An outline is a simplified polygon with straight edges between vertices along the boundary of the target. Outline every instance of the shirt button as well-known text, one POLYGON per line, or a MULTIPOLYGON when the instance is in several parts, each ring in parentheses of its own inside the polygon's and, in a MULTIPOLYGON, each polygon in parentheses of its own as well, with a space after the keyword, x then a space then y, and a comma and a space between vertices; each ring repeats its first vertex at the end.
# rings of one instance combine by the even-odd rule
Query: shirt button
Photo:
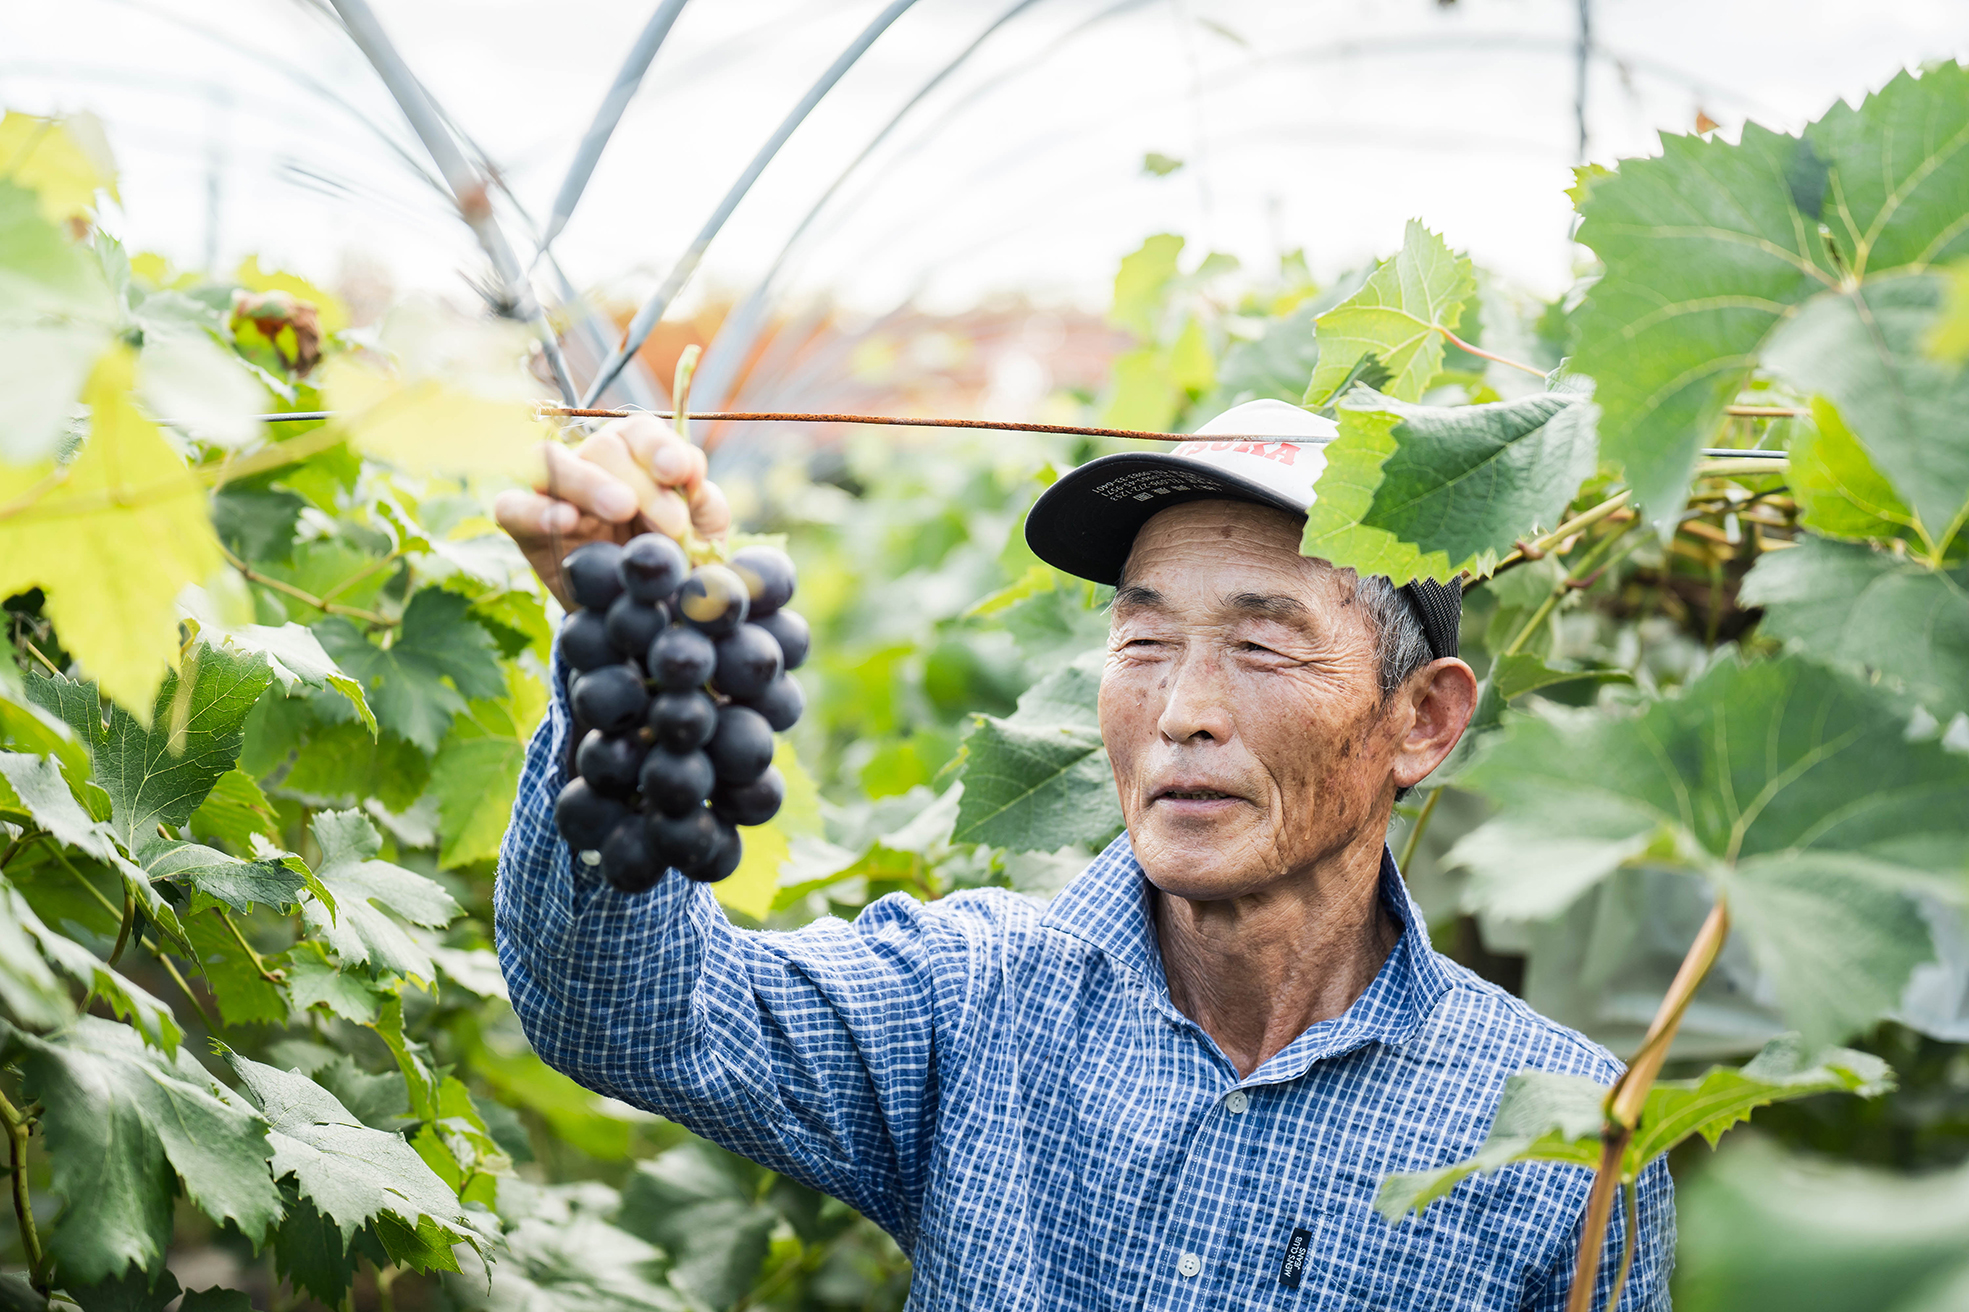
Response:
POLYGON ((1241 1090, 1234 1090, 1228 1096, 1225 1103, 1231 1113, 1243 1113, 1248 1109, 1249 1100, 1245 1092, 1241 1090))
POLYGON ((1195 1253, 1185 1253, 1180 1256, 1177 1266, 1179 1273, 1185 1277, 1194 1277, 1201 1271, 1201 1259, 1195 1253))

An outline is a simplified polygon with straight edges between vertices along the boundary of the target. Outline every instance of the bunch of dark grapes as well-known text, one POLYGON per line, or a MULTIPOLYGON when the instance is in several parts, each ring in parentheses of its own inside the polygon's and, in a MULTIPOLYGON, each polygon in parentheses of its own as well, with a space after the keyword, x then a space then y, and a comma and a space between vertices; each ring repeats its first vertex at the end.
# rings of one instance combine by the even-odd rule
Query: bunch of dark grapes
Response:
POLYGON ((802 690, 790 673, 808 654, 810 634, 803 617, 785 607, 795 591, 795 567, 784 553, 769 547, 744 547, 726 564, 692 568, 681 546, 666 536, 650 532, 621 545, 591 542, 565 557, 562 570, 577 606, 559 634, 563 658, 575 672, 569 693, 575 722, 572 778, 555 805, 557 827, 583 861, 599 864, 613 887, 630 893, 648 890, 671 868, 697 881, 719 881, 737 869, 743 851, 738 827, 765 823, 779 810, 785 781, 772 762, 775 732, 791 728, 805 708, 802 690))

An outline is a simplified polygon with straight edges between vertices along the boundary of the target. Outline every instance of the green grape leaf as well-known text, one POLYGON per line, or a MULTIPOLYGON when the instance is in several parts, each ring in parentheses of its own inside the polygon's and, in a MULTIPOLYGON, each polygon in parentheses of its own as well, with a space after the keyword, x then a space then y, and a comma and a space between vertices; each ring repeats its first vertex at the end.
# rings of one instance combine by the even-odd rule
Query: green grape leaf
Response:
POLYGON ((1142 246, 1122 259, 1115 279, 1109 323, 1133 333, 1142 340, 1153 340, 1157 335, 1157 323, 1171 283, 1177 278, 1177 260, 1186 241, 1183 237, 1171 234, 1158 234, 1146 238, 1142 246))
POLYGON ((1099 736, 1097 709, 1101 653, 1091 651, 1027 690, 1010 719, 979 715, 965 745, 959 778, 963 785, 952 840, 1020 850, 1054 851, 1070 844, 1097 845, 1112 836, 1123 824, 1110 768, 1099 736))
POLYGON ((40 942, 48 931, 14 885, 0 873, 0 1005, 15 1022, 36 1030, 56 1029, 76 1015, 70 993, 43 958, 40 942))
POLYGON ((1801 523, 1816 533, 1830 537, 1859 541, 1899 538, 1918 541, 1913 513, 1877 468, 1829 399, 1821 396, 1811 400, 1813 423, 1800 423, 1788 446, 1789 480, 1801 512, 1801 523))
MULTIPOLYGON (((116 1017, 130 1022, 146 1043, 161 1050, 168 1057, 175 1056, 184 1033, 170 1007, 118 972, 84 946, 48 928, 13 887, 0 878, 0 921, 12 922, 9 937, 17 940, 22 932, 31 939, 46 962, 95 997, 105 1000, 116 1017)), ((29 962, 39 963, 30 951, 20 960, 9 959, 8 968, 25 976, 29 962)), ((57 1021, 74 1015, 62 990, 61 1003, 54 1012, 57 1021)), ((17 1007, 14 1014, 27 1021, 30 1017, 17 1007)))
MULTIPOLYGON (((0 799, 10 790, 30 816, 55 839, 113 868, 129 894, 159 928, 182 946, 189 947, 176 911, 152 885, 147 873, 122 855, 116 844, 113 824, 94 819, 76 800, 60 770, 51 759, 15 753, 0 753, 0 799)), ((58 698, 57 705, 94 707, 96 703, 94 685, 50 686, 69 680, 36 679, 29 684, 30 696, 58 698)))
POLYGON ((248 625, 224 631, 226 645, 264 656, 272 672, 290 696, 297 686, 335 692, 346 698, 372 736, 378 732, 377 721, 363 693, 362 685, 331 660, 315 633, 303 625, 291 622, 278 626, 248 625))
POLYGON ((186 926, 194 951, 194 957, 226 1025, 257 1024, 284 1024, 289 1018, 289 1005, 279 986, 267 980, 216 914, 191 916, 186 926))
POLYGON ((310 1077, 361 1122, 375 1129, 396 1132, 415 1120, 410 1113, 404 1078, 399 1070, 373 1074, 363 1069, 346 1053, 310 1072, 310 1077))
POLYGON ((1374 1207, 1392 1223, 1449 1194, 1459 1182, 1473 1174, 1489 1174, 1512 1162, 1535 1160, 1559 1161, 1592 1169, 1599 1160, 1604 1101, 1609 1089, 1586 1077, 1531 1070, 1509 1076, 1486 1141, 1470 1159, 1432 1170, 1393 1174, 1383 1178, 1374 1207))
POLYGON ((0 181, 0 397, 0 461, 23 466, 55 455, 92 365, 111 343, 117 308, 96 261, 40 212, 35 194, 9 181, 0 181))
POLYGON ((263 662, 202 644, 186 662, 187 675, 169 673, 159 689, 148 725, 140 722, 122 703, 112 707, 105 727, 94 688, 59 677, 29 680, 29 694, 63 716, 89 747, 95 779, 111 800, 110 827, 125 849, 135 854, 156 836, 158 824, 181 827, 240 755, 245 718, 272 678, 263 662))
POLYGON ((1539 527, 1552 528, 1595 465, 1594 406, 1581 395, 1547 393, 1501 403, 1450 408, 1416 406, 1356 388, 1341 401, 1339 437, 1328 445, 1303 534, 1301 552, 1366 575, 1387 574, 1398 586, 1421 576, 1445 581, 1461 572, 1488 573, 1513 544, 1539 527))
POLYGON ((306 503, 296 493, 278 488, 250 487, 231 482, 220 487, 213 492, 211 508, 216 533, 235 553, 250 562, 274 563, 288 560, 293 549, 299 515, 306 503))
MULTIPOLYGON (((256 905, 287 907, 299 904, 307 880, 283 860, 243 860, 200 844, 156 838, 139 850, 139 862, 152 881, 174 880, 215 901, 244 914, 256 905)), ((194 901, 194 909, 210 904, 194 901)))
POLYGON ((81 782, 90 779, 90 767, 87 751, 73 729, 56 714, 35 702, 28 694, 22 677, 11 661, 0 661, 0 746, 28 754, 55 758, 68 778, 81 782))
MULTIPOLYGON (((1915 531, 1937 559, 1969 520, 1969 438, 1960 420, 1969 406, 1969 370, 1931 359, 1922 348, 1944 301, 1944 281, 1937 275, 1908 273, 1870 278, 1846 294, 1813 298, 1773 339, 1766 352, 1767 363, 1801 389, 1829 396, 1849 429, 1916 516, 1915 531)), ((1962 205, 1969 206, 1969 176, 1964 176, 1962 205)))
POLYGON ((75 797, 59 766, 51 758, 9 752, 0 754, 0 798, 6 798, 8 789, 21 808, 57 841, 106 863, 115 858, 113 835, 108 825, 92 818, 75 797))
MULTIPOLYGON (((1694 1134, 1701 1134, 1713 1147, 1728 1129, 1749 1119, 1754 1108, 1828 1092, 1846 1092, 1873 1098, 1895 1087, 1886 1063, 1870 1054, 1842 1048, 1809 1049, 1793 1034, 1773 1040, 1742 1068, 1714 1067, 1695 1079, 1659 1081, 1651 1088, 1636 1129, 1621 1159, 1621 1178, 1631 1184, 1648 1164, 1694 1134)), ((1583 1078, 1529 1070, 1510 1077, 1487 1140, 1471 1159, 1434 1170, 1385 1177, 1374 1205, 1393 1223, 1447 1195, 1462 1179, 1519 1161, 1555 1161, 1594 1170, 1600 1161, 1604 1101, 1610 1089, 1583 1078)))
POLYGON ((84 1312, 161 1312, 180 1295, 181 1289, 175 1276, 167 1269, 150 1272, 132 1266, 120 1276, 85 1285, 72 1285, 67 1291, 84 1312))
POLYGON ((208 1289, 187 1291, 179 1304, 178 1312, 253 1312, 251 1297, 244 1291, 214 1286, 208 1289))
POLYGON ((1934 571, 1901 557, 1856 545, 1807 539, 1799 547, 1763 555, 1742 584, 1740 604, 1765 608, 1761 631, 1792 644, 1808 655, 1863 676, 1874 671, 1944 722, 1969 709, 1969 570, 1934 571))
POLYGON ((700 1304, 726 1308, 738 1302, 757 1280, 769 1249, 770 1235, 780 1218, 776 1210, 758 1201, 757 1167, 703 1141, 688 1141, 639 1166, 624 1188, 617 1226, 668 1251, 673 1260, 672 1281, 700 1304))
POLYGON ((1641 506, 1656 524, 1669 524, 1680 513, 1698 453, 1747 379, 1768 336, 1805 298, 1838 282, 1816 228, 1816 213, 1800 216, 1788 177, 1810 153, 1798 140, 1747 123, 1740 144, 1691 136, 1663 135, 1661 157, 1623 161, 1617 173, 1595 180, 1583 204, 1578 240, 1592 248, 1606 267, 1575 317, 1578 336, 1571 367, 1596 379, 1602 455, 1622 466, 1641 506))
POLYGON ((1874 861, 1854 853, 1808 851, 1749 857, 1719 879, 1737 933, 1741 935, 1788 1021, 1816 1041, 1856 1033, 1898 1006, 1914 968, 1935 957, 1925 916, 1907 891, 1923 882, 1901 865, 1874 861))
POLYGON ((189 831, 197 837, 216 839, 235 851, 251 851, 254 836, 258 835, 271 841, 279 838, 279 824, 272 807, 254 777, 235 767, 222 775, 187 821, 189 831))
POLYGON ((546 1187, 511 1179, 501 1183, 499 1206, 505 1229, 503 1249, 487 1280, 455 1278, 446 1281, 446 1292, 467 1312, 503 1312, 523 1308, 535 1312, 684 1312, 690 1305, 663 1279, 664 1255, 659 1249, 607 1221, 617 1202, 615 1192, 594 1182, 546 1187))
POLYGON ((135 353, 120 345, 100 357, 83 391, 91 413, 89 436, 67 466, 0 464, 0 503, 19 505, 0 521, 0 597, 42 587, 46 595, 45 609, 65 647, 118 703, 145 717, 160 683, 178 657, 179 627, 175 599, 187 584, 204 582, 223 562, 208 517, 205 490, 154 424, 135 407, 131 392, 135 353))
POLYGON ((325 1090, 298 1072, 283 1072, 227 1050, 222 1053, 240 1079, 243 1091, 265 1118, 275 1178, 293 1176, 299 1192, 333 1223, 344 1245, 362 1228, 386 1213, 413 1227, 426 1217, 446 1230, 453 1242, 481 1243, 475 1229, 459 1208, 457 1198, 400 1136, 366 1127, 325 1090))
POLYGON ((232 1222, 256 1244, 281 1215, 281 1199, 267 1172, 272 1149, 265 1120, 226 1091, 184 1050, 170 1059, 147 1047, 129 1026, 84 1015, 73 1027, 45 1039, 9 1029, 0 1035, 0 1051, 21 1067, 23 1092, 40 1103, 52 1185, 67 1201, 48 1245, 66 1277, 84 1284, 119 1274, 129 1266, 149 1269, 160 1263, 169 1244, 174 1180, 191 1203, 216 1222, 232 1222))
POLYGON ((507 695, 499 699, 474 701, 454 722, 433 763, 431 771, 439 808, 440 866, 451 867, 495 859, 509 821, 528 740, 545 711, 547 695, 539 681, 514 666, 506 672, 507 695))
POLYGON ((1805 132, 1829 174, 1825 220, 1848 268, 1861 277, 1898 267, 1932 265, 1969 255, 1969 232, 1961 218, 1969 209, 1969 69, 1956 62, 1939 62, 1916 74, 1904 71, 1856 107, 1839 100, 1805 132))
POLYGON ((388 996, 360 972, 343 970, 329 959, 324 948, 318 942, 304 941, 291 948, 282 966, 289 997, 294 1008, 303 1011, 318 1004, 341 1018, 363 1025, 373 1024, 388 996))
POLYGON ((391 913, 417 925, 440 928, 462 912, 455 901, 435 881, 377 858, 382 839, 372 823, 358 811, 320 812, 310 827, 323 856, 315 868, 316 878, 335 898, 332 912, 313 896, 304 903, 304 917, 311 933, 325 941, 346 966, 362 964, 426 981, 435 979, 431 958, 391 919, 391 913))
POLYGON ((1825 1004, 1842 990, 1855 1000, 1898 988, 1931 948, 1921 933, 1902 938, 1892 961, 1870 958, 1868 979, 1856 978, 1861 958, 1823 937, 1837 931, 1837 915, 1804 914, 1803 900, 1870 914, 1894 934, 1909 926, 1899 893, 1882 883, 1881 866, 1896 866, 1914 880, 1930 849, 1969 842, 1969 812, 1954 803, 1969 786, 1969 761, 1932 742, 1907 742, 1904 718, 1887 695, 1798 657, 1748 664, 1725 657, 1677 696, 1628 718, 1596 713, 1523 717, 1494 735, 1458 783, 1488 795, 1497 816, 1458 842, 1446 859, 1473 871, 1465 904, 1508 919, 1535 920, 1554 916, 1619 865, 1645 857, 1648 864, 1712 878, 1727 892, 1740 879, 1771 907, 1786 898, 1796 960, 1818 962, 1825 978, 1779 998, 1790 1024, 1816 1038, 1842 1033, 1852 1014, 1825 1004))
POLYGON ((379 1247, 366 1227, 346 1241, 341 1227, 314 1205, 308 1197, 300 1196, 291 1204, 273 1239, 275 1270, 297 1289, 310 1292, 327 1307, 341 1306, 344 1293, 353 1281, 361 1248, 379 1247))
POLYGON ((1675 1271, 1679 1307, 1714 1312, 1947 1312, 1964 1306, 1969 1290, 1969 1192, 1962 1167, 1913 1173, 1860 1167, 1807 1152, 1787 1152, 1774 1140, 1737 1143, 1677 1193, 1678 1239, 1675 1271))
POLYGON ((353 722, 316 727, 307 737, 280 788, 285 793, 334 802, 353 802, 372 796, 393 812, 406 811, 417 801, 431 781, 431 759, 418 746, 388 730, 373 738, 362 726, 353 722))
POLYGON ((426 588, 413 595, 391 647, 383 648, 368 641, 346 620, 335 616, 313 626, 322 645, 342 668, 360 680, 378 722, 430 753, 436 752, 455 715, 465 710, 467 700, 498 698, 505 688, 492 635, 469 617, 470 599, 439 588, 426 588))
POLYGON ((1123 823, 1108 762, 1098 733, 1071 726, 1031 727, 983 715, 966 741, 961 777, 964 787, 953 840, 1015 849, 1051 851, 1073 843, 1092 844, 1112 835, 1123 823))
POLYGON ((1551 687, 1582 681, 1605 682, 1633 682, 1633 675, 1620 669, 1573 669, 1549 667, 1540 657, 1524 651, 1497 658, 1479 686, 1477 706, 1451 754, 1427 778, 1432 787, 1453 784, 1478 753, 1490 734, 1501 726, 1507 705, 1516 698, 1551 687))
POLYGON ((1418 401, 1442 368, 1446 333, 1456 330, 1464 307, 1477 292, 1470 259, 1454 255, 1443 240, 1417 220, 1408 221, 1401 251, 1379 265, 1360 291, 1316 319, 1318 359, 1303 402, 1311 407, 1329 404, 1365 358, 1372 355, 1390 375, 1381 390, 1402 401, 1418 401))

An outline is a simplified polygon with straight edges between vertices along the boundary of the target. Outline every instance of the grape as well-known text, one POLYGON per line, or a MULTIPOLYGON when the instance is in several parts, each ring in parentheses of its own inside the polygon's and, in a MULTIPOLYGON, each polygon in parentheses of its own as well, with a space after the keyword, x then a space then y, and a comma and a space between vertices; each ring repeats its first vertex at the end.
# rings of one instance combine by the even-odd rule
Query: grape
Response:
POLYGON ((631 815, 617 824, 600 848, 602 869, 611 886, 625 893, 642 893, 660 881, 665 869, 651 849, 642 817, 631 815))
POLYGON ((793 727, 804 711, 804 692, 797 680, 791 674, 782 674, 759 695, 746 703, 760 713, 775 732, 783 732, 793 727))
POLYGON ((717 819, 718 843, 712 854, 704 862, 683 869, 683 873, 694 882, 714 882, 724 879, 736 870, 742 858, 742 841, 736 830, 728 821, 717 819))
POLYGON ((675 816, 656 813, 648 817, 646 824, 649 841, 658 859, 672 867, 682 869, 702 863, 715 852, 720 836, 717 817, 701 805, 675 816))
POLYGON ((676 604, 680 618, 715 639, 733 631, 747 618, 748 594, 744 582, 730 569, 715 564, 696 569, 678 591, 676 604))
POLYGON ((595 728, 612 733, 627 730, 644 715, 648 699, 641 677, 633 666, 623 663, 603 667, 581 675, 573 681, 570 699, 575 714, 595 728))
POLYGON ((749 615, 754 618, 761 618, 777 611, 791 599, 795 591, 796 575, 794 564, 784 551, 768 546, 751 546, 734 553, 728 566, 746 585, 749 598, 749 615))
POLYGON ((557 797, 554 812, 557 828, 575 852, 598 850, 612 830, 631 813, 623 803, 598 792, 582 779, 576 778, 566 785, 557 797))
POLYGON ((702 804, 707 799, 715 784, 715 773, 710 759, 702 752, 677 753, 657 746, 644 758, 639 775, 640 790, 652 808, 667 814, 680 815, 702 804))
POLYGON ((706 750, 718 779, 732 783, 749 783, 772 764, 774 742, 770 725, 757 711, 738 705, 727 705, 720 709, 717 728, 706 750))
POLYGON ((666 627, 668 618, 662 606, 645 606, 626 594, 612 603, 606 613, 605 627, 608 638, 619 658, 644 658, 651 643, 666 627))
POLYGON ((617 661, 621 658, 612 650, 601 611, 577 610, 567 618, 560 633, 560 644, 563 657, 574 670, 585 672, 617 661))
POLYGON ((760 626, 772 634, 782 650, 784 667, 789 672, 803 664, 809 652, 811 637, 809 625, 797 612, 781 609, 757 621, 760 626))
POLYGON ((679 691, 700 688, 709 681, 716 667, 717 655, 712 641, 701 632, 684 624, 674 624, 659 634, 651 644, 646 657, 646 667, 651 678, 663 689, 679 691))
POLYGON ((748 784, 720 784, 713 794, 712 805, 718 815, 737 825, 755 826, 766 823, 778 812, 784 799, 785 779, 775 767, 768 766, 765 771, 748 784))
POLYGON ((604 611, 622 591, 622 583, 617 569, 621 549, 613 542, 599 541, 583 545, 564 558, 561 567, 570 592, 577 605, 590 610, 604 611))
POLYGON ((716 641, 717 664, 712 679, 713 688, 737 700, 749 700, 761 694, 783 672, 780 648, 772 635, 758 625, 748 623, 716 641))
POLYGON ((626 798, 637 788, 638 773, 647 747, 636 735, 608 735, 597 729, 586 734, 576 753, 576 768, 592 789, 607 796, 626 798))
POLYGON ((681 546, 669 537, 659 533, 645 533, 632 538, 622 549, 619 566, 622 582, 629 596, 646 605, 653 605, 668 599, 684 582, 690 571, 689 561, 681 546))
POLYGON ((646 721, 658 744, 673 752, 684 753, 696 751, 707 744, 716 728, 717 706, 703 691, 664 691, 651 700, 646 721))

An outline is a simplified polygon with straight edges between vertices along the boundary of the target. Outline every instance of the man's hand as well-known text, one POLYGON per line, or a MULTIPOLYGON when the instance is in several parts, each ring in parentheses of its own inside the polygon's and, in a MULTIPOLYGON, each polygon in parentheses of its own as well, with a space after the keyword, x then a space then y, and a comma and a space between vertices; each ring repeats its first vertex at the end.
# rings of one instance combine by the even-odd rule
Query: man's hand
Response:
POLYGON ((565 608, 574 606, 560 571, 560 559, 577 547, 598 540, 621 542, 652 529, 680 539, 689 527, 705 538, 721 538, 730 527, 730 510, 722 491, 706 477, 706 456, 653 416, 638 415, 609 422, 572 452, 557 444, 544 443, 546 480, 534 493, 510 489, 496 497, 493 510, 499 524, 519 545, 538 576, 565 608))

